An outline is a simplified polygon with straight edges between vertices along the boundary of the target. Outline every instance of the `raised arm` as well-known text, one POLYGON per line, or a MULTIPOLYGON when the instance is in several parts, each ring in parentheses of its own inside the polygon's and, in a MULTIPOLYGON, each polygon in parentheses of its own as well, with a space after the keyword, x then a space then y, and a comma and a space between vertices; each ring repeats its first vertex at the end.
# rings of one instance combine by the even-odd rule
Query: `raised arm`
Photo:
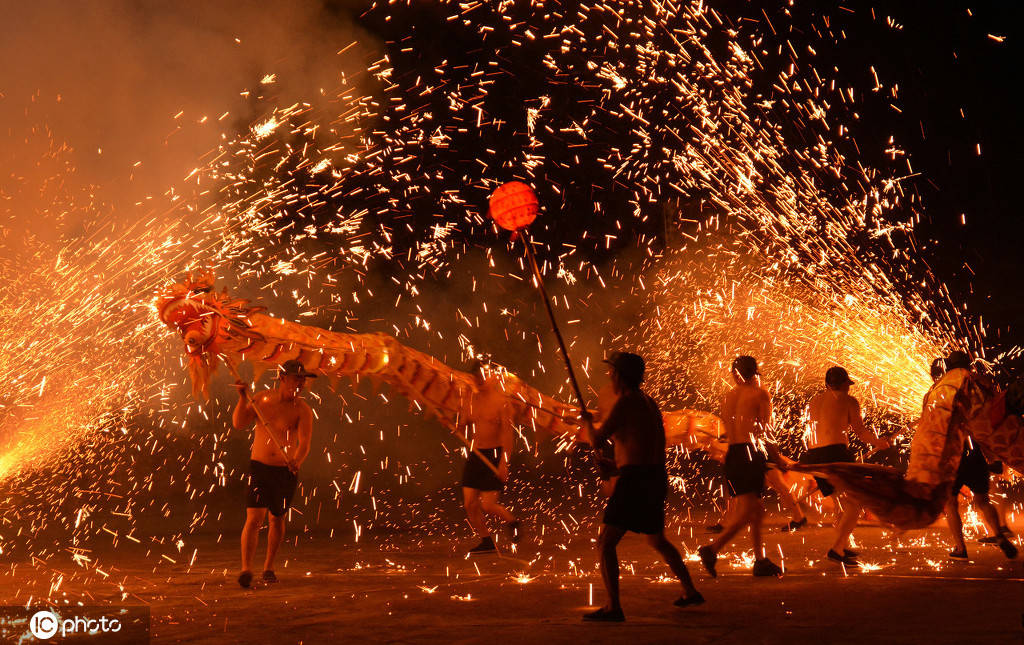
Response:
POLYGON ((232 416, 232 424, 235 429, 245 429, 252 425, 256 417, 256 413, 250 403, 249 396, 248 385, 241 381, 237 381, 234 386, 239 392, 239 399, 234 409, 232 416))

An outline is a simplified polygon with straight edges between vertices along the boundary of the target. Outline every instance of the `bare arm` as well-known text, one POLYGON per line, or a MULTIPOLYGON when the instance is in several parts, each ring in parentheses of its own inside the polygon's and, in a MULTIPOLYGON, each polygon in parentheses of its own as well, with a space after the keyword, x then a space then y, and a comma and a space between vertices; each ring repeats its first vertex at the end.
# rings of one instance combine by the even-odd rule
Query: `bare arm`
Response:
POLYGON ((299 420, 297 430, 297 440, 295 445, 290 451, 292 454, 288 456, 290 461, 294 464, 296 471, 307 457, 310 451, 313 415, 309 405, 302 401, 300 406, 299 415, 299 420))
POLYGON ((232 416, 232 424, 235 429, 245 429, 252 425, 256 417, 256 413, 249 401, 248 385, 239 381, 235 386, 239 391, 239 399, 234 409, 232 416))
POLYGON ((849 421, 851 430, 867 445, 877 448, 887 447, 890 445, 888 441, 875 436, 871 431, 867 429, 863 421, 860 405, 856 398, 852 398, 853 403, 849 415, 849 421))

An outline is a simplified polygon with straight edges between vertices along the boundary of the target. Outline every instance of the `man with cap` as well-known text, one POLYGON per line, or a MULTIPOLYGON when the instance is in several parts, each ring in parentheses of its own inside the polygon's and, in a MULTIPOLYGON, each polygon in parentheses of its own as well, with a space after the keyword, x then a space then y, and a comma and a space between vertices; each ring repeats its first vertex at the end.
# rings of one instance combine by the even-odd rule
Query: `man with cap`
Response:
MULTIPOLYGON (((799 461, 803 464, 846 463, 855 461, 848 444, 847 431, 851 430, 866 444, 876 449, 891 447, 887 440, 877 437, 864 426, 859 401, 848 393, 853 382, 844 368, 835 366, 826 371, 824 389, 812 397, 807 406, 809 425, 806 434, 807 450, 799 461)), ((848 568, 858 568, 857 553, 849 549, 849 539, 860 517, 862 506, 848 496, 842 496, 842 516, 837 526, 836 539, 827 554, 827 558, 848 568)), ((816 477, 818 488, 822 495, 827 497, 836 493, 836 488, 827 479, 816 477)))
POLYGON ((590 444, 598 451, 608 438, 612 439, 618 478, 606 505, 599 541, 600 567, 609 602, 602 608, 583 617, 585 621, 620 622, 625 619, 620 603, 619 586, 619 566, 616 549, 618 543, 629 530, 646 536, 650 545, 659 552, 681 583, 683 594, 674 604, 681 607, 703 603, 704 599, 694 586, 688 571, 677 549, 667 539, 664 532, 668 480, 665 464, 666 437, 661 413, 656 403, 640 389, 645 369, 644 361, 639 355, 616 351, 605 362, 609 364, 608 375, 617 398, 612 408, 599 429, 595 429, 591 414, 585 413, 582 417, 590 444))
POLYGON ((730 494, 733 498, 734 510, 727 519, 728 524, 714 541, 698 550, 702 563, 712 577, 717 577, 716 566, 718 554, 745 527, 750 527, 755 562, 752 572, 754 576, 779 576, 782 572, 781 568, 765 556, 761 538, 761 527, 764 511, 761 497, 765 483, 766 456, 755 444, 755 440, 774 452, 774 446, 763 441, 762 434, 769 429, 772 421, 772 407, 770 395, 760 384, 757 360, 750 356, 739 356, 732 362, 731 371, 736 386, 723 399, 721 417, 729 444, 725 460, 725 474, 730 494))
POLYGON ((255 423, 246 507, 246 518, 241 537, 242 568, 237 582, 243 587, 250 587, 253 577, 251 563, 256 551, 259 530, 269 514, 268 544, 262 577, 266 583, 278 582, 273 567, 274 559, 284 536, 285 516, 295 492, 299 467, 309 454, 313 415, 310 407, 299 395, 308 378, 316 378, 315 374, 307 372, 299 360, 288 360, 280 367, 276 388, 258 393, 251 401, 247 383, 235 383, 240 395, 232 417, 233 428, 244 430, 255 423))

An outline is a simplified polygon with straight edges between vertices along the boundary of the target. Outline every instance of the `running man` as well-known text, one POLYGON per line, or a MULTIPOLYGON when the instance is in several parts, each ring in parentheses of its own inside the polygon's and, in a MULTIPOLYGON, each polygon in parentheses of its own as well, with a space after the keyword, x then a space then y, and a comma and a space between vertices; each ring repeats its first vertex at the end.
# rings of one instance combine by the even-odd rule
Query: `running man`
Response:
MULTIPOLYGON (((968 554, 964 538, 962 520, 959 510, 959 498, 964 486, 971 491, 976 506, 993 539, 989 542, 997 545, 1008 559, 1014 559, 1019 552, 1002 529, 997 509, 990 500, 990 472, 988 464, 981 450, 968 434, 965 440, 963 451, 950 496, 944 509, 949 530, 954 542, 954 549, 949 554, 950 558, 958 560, 968 560, 968 554)), ((971 370, 971 362, 968 355, 961 351, 953 351, 946 359, 936 359, 931 366, 931 375, 935 383, 939 382, 947 371, 960 368, 971 370)))
POLYGON ((289 360, 280 367, 277 388, 257 394, 254 402, 249 399, 248 385, 241 381, 235 384, 240 396, 232 417, 233 427, 240 430, 247 428, 255 422, 246 508, 247 517, 241 535, 242 566, 238 581, 242 587, 249 588, 253 577, 251 563, 256 551, 259 532, 265 520, 269 520, 267 549, 262 578, 267 583, 278 582, 272 564, 285 533, 285 516, 295 492, 299 468, 309 454, 312 429, 312 412, 309 406, 299 395, 309 378, 316 378, 315 374, 307 372, 298 360, 289 360), (258 406, 259 413, 270 427, 265 427, 253 406, 258 406))
POLYGON ((664 535, 665 511, 668 483, 665 461, 666 439, 662 416, 657 404, 640 389, 645 369, 644 360, 636 354, 615 352, 605 362, 609 364, 608 376, 618 398, 599 430, 594 428, 592 416, 588 413, 582 415, 589 442, 598 451, 609 437, 613 440, 618 478, 606 505, 599 539, 600 567, 609 602, 602 608, 583 616, 584 621, 621 622, 625 619, 620 603, 619 584, 619 566, 616 547, 628 530, 646 535, 650 545, 659 552, 681 583, 683 594, 674 604, 680 607, 704 603, 704 599, 694 586, 688 571, 678 551, 664 535))
MULTIPOLYGON (((765 483, 766 457, 753 443, 771 426, 772 407, 769 393, 760 386, 757 362, 752 356, 739 356, 733 361, 731 370, 736 386, 724 397, 721 415, 729 445, 725 461, 725 474, 730 493, 734 500, 734 511, 727 516, 728 525, 714 541, 698 550, 702 563, 712 577, 717 577, 716 566, 718 553, 745 527, 750 527, 755 562, 752 572, 754 576, 779 576, 782 572, 781 568, 765 556, 761 538, 761 532, 764 509, 761 499, 765 483)), ((774 449, 770 444, 765 443, 766 448, 774 449)))
POLYGON ((515 436, 506 394, 495 377, 486 377, 483 363, 475 360, 472 371, 477 388, 472 396, 467 417, 461 421, 467 429, 467 437, 476 450, 470 452, 464 470, 462 482, 465 508, 469 522, 481 542, 469 551, 470 556, 496 552, 496 546, 485 519, 484 514, 500 517, 504 524, 511 542, 518 542, 520 535, 520 523, 508 509, 499 503, 499 496, 509 476, 509 464, 514 448, 515 436), (482 453, 490 464, 484 462, 476 452, 482 453))
MULTIPOLYGON (((848 393, 853 382, 844 368, 836 366, 828 369, 825 375, 825 388, 810 399, 807 410, 809 421, 806 440, 808 448, 800 460, 801 464, 850 463, 855 461, 848 444, 847 432, 851 430, 866 444, 877 450, 892 446, 887 440, 877 437, 864 426, 859 401, 848 393)), ((847 495, 840 495, 842 515, 837 527, 835 540, 827 553, 827 559, 841 564, 848 568, 856 568, 860 566, 856 558, 857 552, 850 550, 849 540, 861 514, 862 506, 847 495)), ((825 498, 836 493, 836 487, 825 478, 815 477, 820 492, 825 498)))

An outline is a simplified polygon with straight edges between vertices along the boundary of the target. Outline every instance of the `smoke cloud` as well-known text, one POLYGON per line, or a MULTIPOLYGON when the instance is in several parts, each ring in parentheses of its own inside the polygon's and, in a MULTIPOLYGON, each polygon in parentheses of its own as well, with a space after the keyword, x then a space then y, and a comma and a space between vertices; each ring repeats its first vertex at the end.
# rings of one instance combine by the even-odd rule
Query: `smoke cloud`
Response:
POLYGON ((75 149, 73 161, 83 181, 117 193, 104 197, 129 204, 163 192, 197 165, 201 155, 216 146, 222 133, 248 124, 258 96, 270 96, 276 104, 316 100, 323 90, 328 94, 364 66, 358 54, 372 44, 369 36, 354 25, 346 3, 326 4, 318 0, 284 0, 272 3, 232 2, 170 3, 153 0, 116 0, 98 3, 70 3, 57 0, 8 4, 0 31, 0 54, 7 63, 0 79, 0 132, 15 139, 24 138, 24 129, 46 125, 54 139, 75 149))

